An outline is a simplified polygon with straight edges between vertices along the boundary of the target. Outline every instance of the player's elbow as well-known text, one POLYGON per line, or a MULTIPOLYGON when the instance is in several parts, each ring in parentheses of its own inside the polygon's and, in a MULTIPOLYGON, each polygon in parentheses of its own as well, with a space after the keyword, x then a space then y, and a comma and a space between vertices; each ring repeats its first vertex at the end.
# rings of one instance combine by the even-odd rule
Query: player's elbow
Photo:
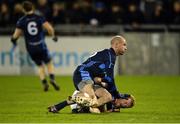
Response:
POLYGON ((54 36, 54 30, 52 26, 47 22, 46 21, 43 25, 43 26, 47 31, 50 36, 54 36))
POLYGON ((52 36, 54 35, 54 29, 52 28, 48 28, 47 30, 49 35, 52 36))

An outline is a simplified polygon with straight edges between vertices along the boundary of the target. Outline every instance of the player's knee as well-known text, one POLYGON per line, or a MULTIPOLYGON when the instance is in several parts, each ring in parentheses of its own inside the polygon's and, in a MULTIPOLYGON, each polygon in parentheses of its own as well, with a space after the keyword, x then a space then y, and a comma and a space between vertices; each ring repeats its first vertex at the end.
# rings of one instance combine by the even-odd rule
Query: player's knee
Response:
POLYGON ((49 73, 54 73, 54 66, 52 62, 50 62, 47 64, 48 72, 49 73))
POLYGON ((89 83, 85 84, 81 86, 78 87, 82 87, 84 88, 79 88, 80 90, 81 91, 88 94, 90 98, 94 98, 95 96, 95 94, 93 88, 93 84, 92 83, 89 83))

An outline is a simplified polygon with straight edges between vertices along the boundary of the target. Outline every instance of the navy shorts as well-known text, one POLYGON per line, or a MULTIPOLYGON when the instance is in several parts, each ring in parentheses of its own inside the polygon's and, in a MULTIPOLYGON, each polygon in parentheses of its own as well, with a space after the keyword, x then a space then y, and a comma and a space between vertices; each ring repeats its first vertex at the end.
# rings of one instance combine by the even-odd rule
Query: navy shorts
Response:
POLYGON ((93 81, 88 71, 81 71, 79 70, 81 66, 77 67, 78 68, 74 71, 73 78, 74 85, 77 91, 78 90, 79 90, 87 84, 89 83, 93 83, 93 81))
POLYGON ((37 65, 39 66, 43 64, 44 62, 46 64, 50 62, 51 61, 51 57, 48 50, 46 49, 41 49, 41 50, 30 52, 29 53, 29 54, 31 58, 36 64, 37 65))

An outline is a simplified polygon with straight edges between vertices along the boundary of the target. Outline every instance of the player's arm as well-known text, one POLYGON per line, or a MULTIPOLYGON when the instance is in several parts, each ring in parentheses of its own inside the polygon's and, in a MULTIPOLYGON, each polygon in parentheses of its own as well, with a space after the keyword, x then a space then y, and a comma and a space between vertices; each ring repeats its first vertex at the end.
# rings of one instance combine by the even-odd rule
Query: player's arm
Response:
POLYGON ((94 80, 95 83, 101 85, 102 87, 107 88, 108 86, 109 85, 105 82, 103 82, 101 77, 95 77, 94 80))
POLYGON ((13 34, 11 38, 11 41, 13 44, 14 45, 18 44, 16 43, 18 39, 21 35, 22 34, 22 30, 20 28, 16 28, 14 33, 13 34))
POLYGON ((120 94, 115 84, 114 79, 111 79, 110 77, 107 76, 104 80, 108 80, 106 81, 108 83, 108 90, 114 98, 120 98, 120 94), (108 81, 109 80, 109 81, 108 81))
POLYGON ((43 28, 46 29, 49 35, 53 37, 52 38, 56 43, 58 40, 58 39, 56 35, 55 36, 55 32, 54 29, 50 23, 46 21, 46 22, 43 23, 43 28))
POLYGON ((106 76, 101 80, 104 82, 108 83, 108 90, 114 98, 119 98, 120 96, 119 97, 119 92, 116 86, 114 78, 114 64, 116 63, 112 63, 112 58, 111 54, 107 51, 105 55, 107 57, 103 57, 105 60, 104 59, 106 68, 105 72, 106 70, 106 76))

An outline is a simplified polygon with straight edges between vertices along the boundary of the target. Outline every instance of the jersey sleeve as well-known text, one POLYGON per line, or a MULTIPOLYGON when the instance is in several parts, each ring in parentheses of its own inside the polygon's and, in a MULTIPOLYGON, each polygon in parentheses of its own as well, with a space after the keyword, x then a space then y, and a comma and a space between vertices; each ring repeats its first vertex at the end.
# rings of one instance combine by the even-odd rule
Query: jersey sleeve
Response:
POLYGON ((22 19, 19 19, 16 24, 16 28, 24 29, 23 28, 23 23, 22 19))
POLYGON ((115 84, 114 77, 110 76, 107 74, 103 79, 102 81, 108 83, 108 88, 107 89, 111 94, 113 98, 119 98, 119 96, 120 98, 119 93, 115 84))
POLYGON ((104 78, 103 79, 104 82, 108 83, 108 87, 107 90, 111 93, 112 97, 117 98, 119 98, 119 93, 116 86, 114 79, 114 64, 116 64, 111 61, 113 61, 112 58, 111 54, 107 51, 106 53, 106 57, 104 57, 105 59, 106 64, 105 62, 106 66, 106 74, 104 78))

